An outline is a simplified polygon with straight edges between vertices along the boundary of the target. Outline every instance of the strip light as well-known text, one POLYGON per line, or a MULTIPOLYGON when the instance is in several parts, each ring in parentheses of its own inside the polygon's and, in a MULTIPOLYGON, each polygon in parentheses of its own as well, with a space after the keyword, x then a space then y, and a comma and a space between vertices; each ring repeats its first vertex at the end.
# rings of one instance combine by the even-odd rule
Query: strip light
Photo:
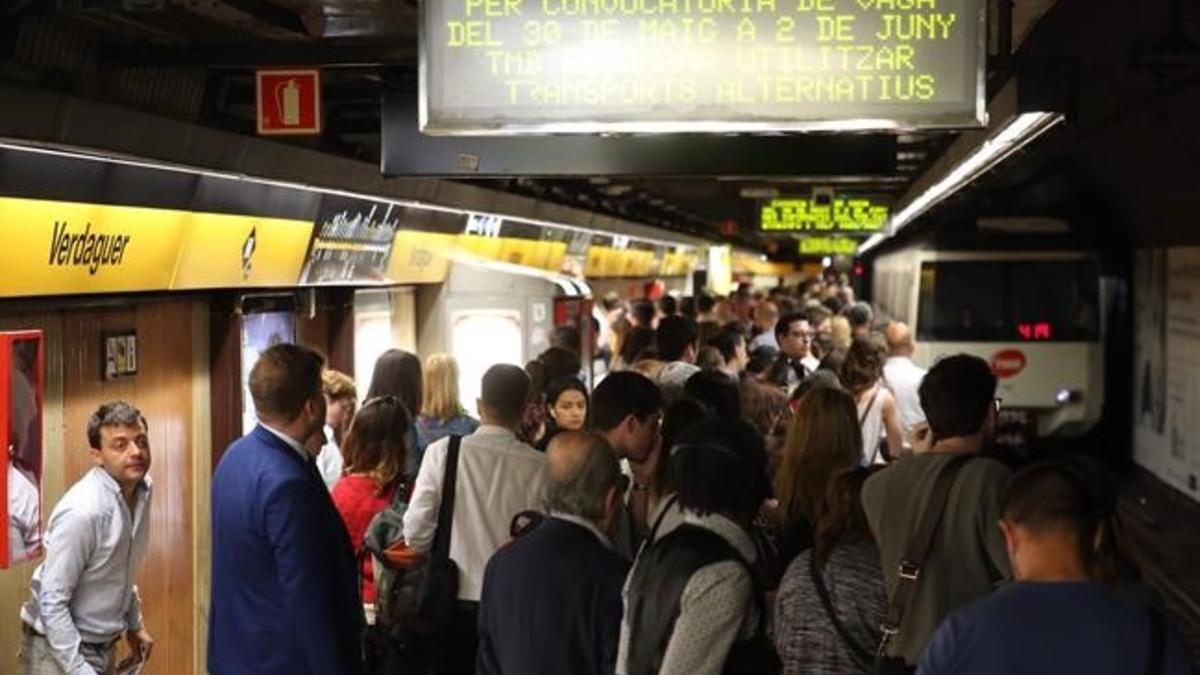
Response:
POLYGON ((1063 120, 1064 114, 1047 112, 1030 112, 1018 115, 998 129, 969 155, 961 160, 939 180, 892 215, 885 228, 888 234, 877 233, 868 238, 859 249, 859 256, 881 243, 888 237, 892 236, 935 205, 987 172, 1011 155, 1063 120))

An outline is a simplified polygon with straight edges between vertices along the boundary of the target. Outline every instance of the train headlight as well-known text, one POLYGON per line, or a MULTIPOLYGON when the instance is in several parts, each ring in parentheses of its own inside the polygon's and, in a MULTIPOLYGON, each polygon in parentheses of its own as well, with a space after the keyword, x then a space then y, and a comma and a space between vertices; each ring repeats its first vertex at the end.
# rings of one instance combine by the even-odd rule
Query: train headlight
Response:
POLYGON ((1082 401, 1083 395, 1082 391, 1063 388, 1057 391, 1055 395, 1055 402, 1060 406, 1064 406, 1082 401))

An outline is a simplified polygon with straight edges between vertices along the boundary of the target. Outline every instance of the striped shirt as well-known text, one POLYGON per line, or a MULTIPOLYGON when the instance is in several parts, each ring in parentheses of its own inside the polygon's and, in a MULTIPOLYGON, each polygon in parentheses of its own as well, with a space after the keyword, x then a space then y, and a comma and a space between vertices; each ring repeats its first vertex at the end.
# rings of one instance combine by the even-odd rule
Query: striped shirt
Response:
MULTIPOLYGON (((866 672, 871 664, 858 658, 837 632, 824 608, 812 579, 810 569, 811 548, 791 562, 783 577, 776 597, 774 642, 784 667, 783 675, 838 675, 866 672)), ((886 596, 878 549, 870 540, 835 546, 820 573, 837 616, 852 638, 865 650, 873 654, 880 640, 880 626, 886 617, 886 596)))

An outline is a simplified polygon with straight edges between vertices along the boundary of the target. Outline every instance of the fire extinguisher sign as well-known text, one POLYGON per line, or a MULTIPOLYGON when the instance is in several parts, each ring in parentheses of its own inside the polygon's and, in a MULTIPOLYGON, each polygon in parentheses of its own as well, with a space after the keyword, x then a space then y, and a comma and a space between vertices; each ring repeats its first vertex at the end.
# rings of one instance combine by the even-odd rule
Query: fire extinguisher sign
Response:
POLYGON ((316 69, 273 69, 256 71, 257 130, 260 135, 304 135, 319 134, 321 130, 320 71, 316 69))

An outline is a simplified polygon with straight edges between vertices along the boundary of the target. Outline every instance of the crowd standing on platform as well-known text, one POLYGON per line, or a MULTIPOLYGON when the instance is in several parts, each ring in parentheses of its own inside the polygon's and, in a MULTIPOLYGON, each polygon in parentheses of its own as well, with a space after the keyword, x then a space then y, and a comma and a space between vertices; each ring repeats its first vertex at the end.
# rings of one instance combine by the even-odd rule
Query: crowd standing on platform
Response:
MULTIPOLYGON (((461 674, 466 675, 808 673, 1191 673, 1180 641, 1123 553, 1114 489, 1102 465, 1084 456, 1042 457, 1022 468, 993 457, 1000 402, 988 363, 964 354, 942 357, 926 372, 911 359, 919 347, 908 328, 858 301, 845 277, 829 276, 763 292, 744 285, 728 297, 656 295, 598 298, 596 317, 553 331, 550 347, 528 364, 495 364, 483 374, 477 402, 459 402, 459 369, 453 356, 388 350, 378 360, 361 407, 355 383, 306 348, 283 343, 261 353, 248 384, 259 425, 224 451, 212 483, 212 580, 206 667, 215 675, 461 674)), ((147 546, 150 455, 144 418, 127 403, 103 405, 88 425, 95 467, 56 505, 46 535, 46 554, 22 611, 21 673, 114 674, 114 641, 125 636, 144 659, 154 641, 143 629, 134 576, 147 546)))

